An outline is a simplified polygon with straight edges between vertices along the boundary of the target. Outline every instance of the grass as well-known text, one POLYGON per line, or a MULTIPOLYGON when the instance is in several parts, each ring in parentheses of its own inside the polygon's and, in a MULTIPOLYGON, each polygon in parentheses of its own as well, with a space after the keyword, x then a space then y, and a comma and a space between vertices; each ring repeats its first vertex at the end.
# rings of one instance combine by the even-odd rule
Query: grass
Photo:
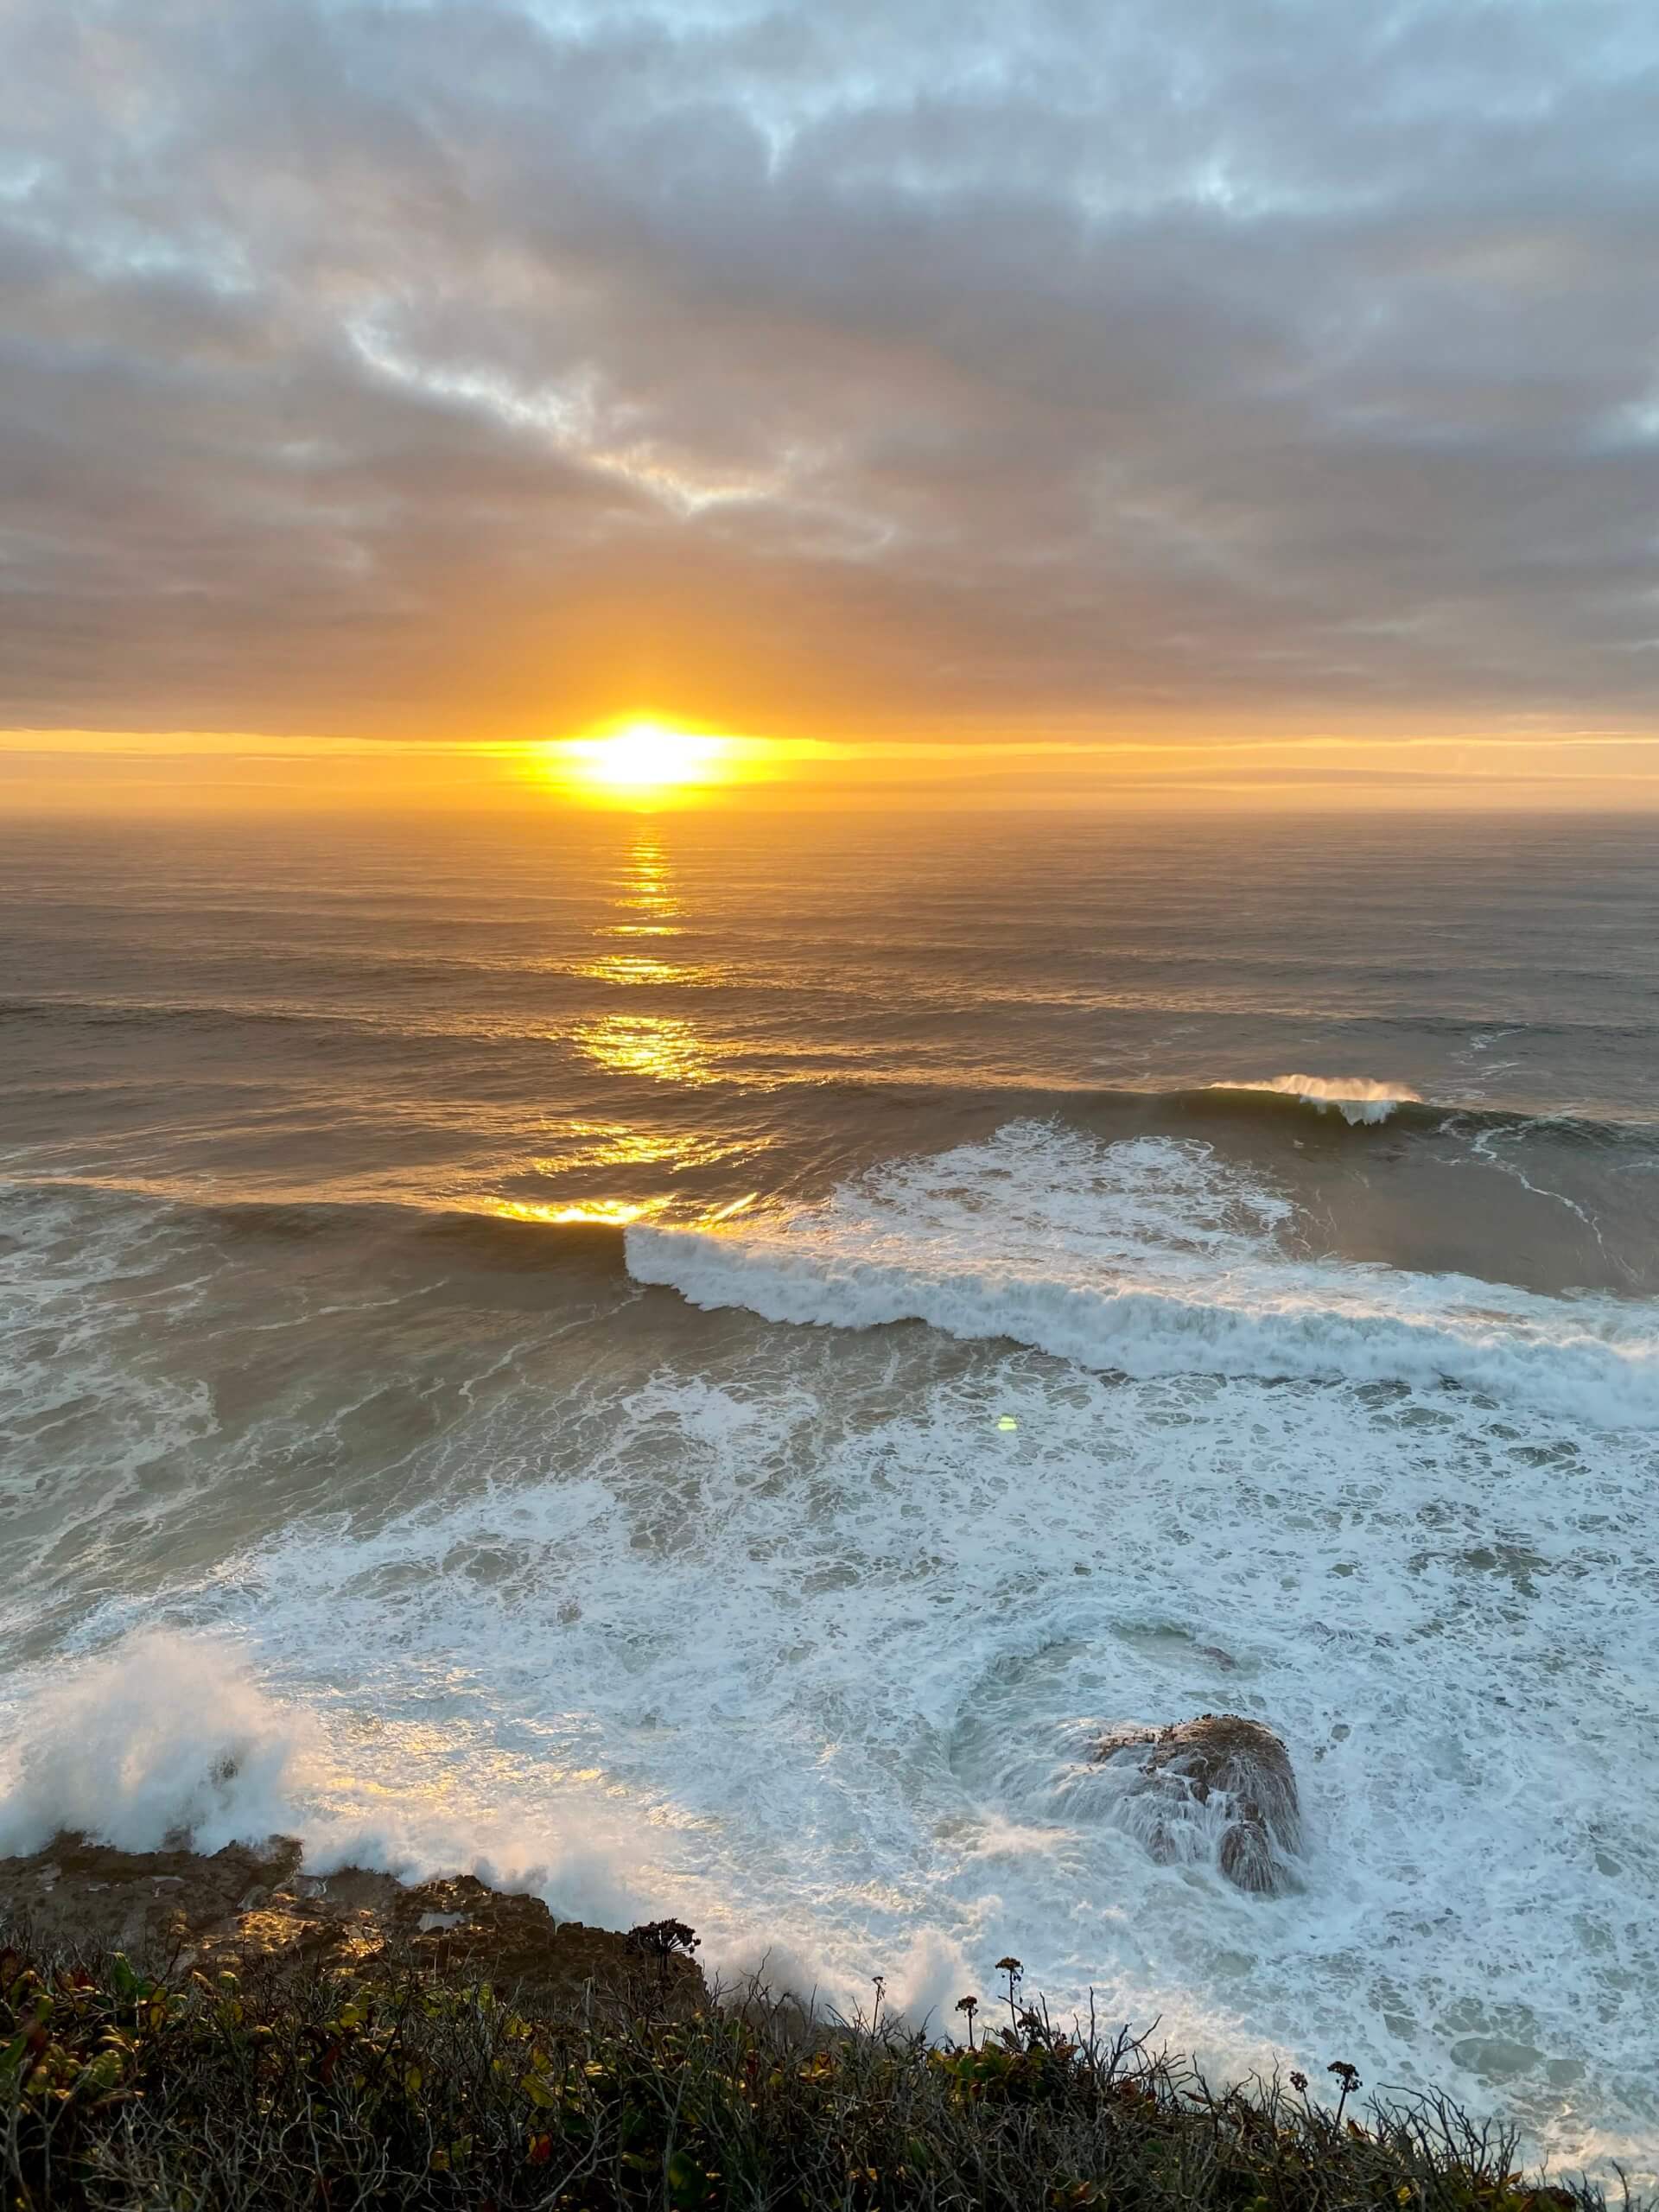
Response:
POLYGON ((1128 2036, 1063 2031, 1018 1999, 1018 1962, 1007 1961, 999 2026, 964 2016, 971 2047, 944 2049, 880 2016, 853 2024, 817 2018, 753 1988, 692 2013, 670 1994, 645 1942, 629 2000, 544 2018, 483 1985, 454 1986, 397 1966, 358 1974, 326 1965, 264 1962, 237 1974, 144 1974, 119 1955, 51 1955, 16 1937, 0 1955, 0 2168, 6 2212, 118 2206, 181 2212, 418 2207, 507 2212, 507 2208, 749 2208, 780 2212, 985 2207, 1029 2212, 1226 2208, 1226 2212, 1602 2212, 1599 2187, 1527 2181, 1516 2169, 1515 2139, 1434 2097, 1357 2107, 1352 2069, 1335 2065, 1325 2101, 1298 2076, 1213 2092, 1186 2063, 1128 2036))

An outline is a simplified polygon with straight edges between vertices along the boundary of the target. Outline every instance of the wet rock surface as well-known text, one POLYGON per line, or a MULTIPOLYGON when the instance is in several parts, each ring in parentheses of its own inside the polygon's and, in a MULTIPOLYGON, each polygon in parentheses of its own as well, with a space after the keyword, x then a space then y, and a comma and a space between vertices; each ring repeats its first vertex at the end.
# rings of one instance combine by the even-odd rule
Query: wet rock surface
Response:
POLYGON ((1296 1780, 1286 1745, 1267 1725, 1242 1715, 1207 1714, 1160 1729, 1137 1726, 1109 1731, 1096 1743, 1096 1759, 1130 1770, 1135 1779, 1126 1795, 1127 1824, 1155 1857, 1168 1862, 1182 1855, 1183 1828, 1190 1837, 1210 1827, 1192 1819, 1193 1808, 1221 1815, 1216 1851, 1221 1872, 1243 1891, 1274 1895, 1291 1885, 1290 1861, 1300 1850, 1302 1822, 1296 1780))
POLYGON ((701 1971, 690 1957, 645 1950, 624 1935, 556 1920, 538 1897, 498 1892, 469 1874, 405 1885, 389 1874, 352 1867, 317 1876, 302 1871, 300 1845, 277 1838, 261 1849, 236 1845, 209 1855, 181 1848, 132 1854, 66 1834, 31 1856, 0 1859, 0 1924, 10 1922, 46 1943, 121 1949, 137 1962, 215 1970, 277 1955, 369 1967, 378 1961, 409 1963, 547 1999, 629 1994, 648 1980, 654 1993, 694 2004, 706 1994, 701 1971))

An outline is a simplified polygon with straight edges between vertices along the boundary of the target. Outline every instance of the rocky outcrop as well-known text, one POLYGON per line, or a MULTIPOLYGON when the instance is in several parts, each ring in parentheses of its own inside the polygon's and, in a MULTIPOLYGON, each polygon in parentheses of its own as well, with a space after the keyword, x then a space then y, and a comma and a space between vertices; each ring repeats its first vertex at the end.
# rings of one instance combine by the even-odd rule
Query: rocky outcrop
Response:
POLYGON ((298 1844, 276 1839, 262 1851, 234 1846, 208 1856, 181 1849, 130 1854, 67 1835, 30 1857, 0 1859, 0 1920, 25 1927, 37 1941, 123 1950, 136 1961, 215 1970, 277 1956, 330 1961, 363 1969, 380 1961, 406 1963, 525 1993, 540 2003, 652 1993, 653 2002, 697 2003, 707 1994, 701 1973, 691 1958, 661 1943, 555 1920, 540 1898, 497 1892, 469 1875, 404 1886, 390 1875, 352 1867, 321 1877, 304 1873, 298 1844))
POLYGON ((1096 1742, 1096 1755, 1123 1780, 1120 1807, 1122 1821, 1160 1861, 1199 1858, 1213 1848, 1221 1871, 1242 1890, 1272 1895, 1288 1886, 1300 1840, 1300 1811, 1295 1777, 1285 1744, 1262 1722, 1233 1714, 1206 1714, 1161 1729, 1137 1726, 1112 1730, 1096 1742))

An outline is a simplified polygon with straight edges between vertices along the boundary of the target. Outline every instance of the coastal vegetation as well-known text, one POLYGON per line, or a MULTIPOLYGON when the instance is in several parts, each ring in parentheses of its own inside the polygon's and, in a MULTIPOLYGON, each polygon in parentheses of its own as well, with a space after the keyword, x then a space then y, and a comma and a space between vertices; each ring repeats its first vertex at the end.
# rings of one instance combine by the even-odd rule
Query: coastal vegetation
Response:
POLYGON ((1014 2212, 1603 2212, 1606 2194, 1594 2183, 1524 2177, 1513 2135, 1433 2096, 1369 2101, 1353 2068, 1337 2059, 1316 2082, 1299 2074, 1219 2089, 1148 2038, 1055 2019, 1025 1995, 1020 1961, 1003 1960, 998 1993, 963 1996, 950 2020, 958 2041, 887 2013, 880 1982, 861 2018, 825 2018, 756 1985, 714 1993, 691 1967, 692 1930, 666 1921, 614 1939, 610 1974, 552 1994, 455 1974, 432 1955, 277 1950, 230 1964, 152 1961, 32 1934, 21 1918, 0 1941, 0 2166, 6 2212, 149 2206, 180 2212, 345 2212, 345 2208, 660 2208, 660 2212, 907 2212, 984 2206, 1014 2212))

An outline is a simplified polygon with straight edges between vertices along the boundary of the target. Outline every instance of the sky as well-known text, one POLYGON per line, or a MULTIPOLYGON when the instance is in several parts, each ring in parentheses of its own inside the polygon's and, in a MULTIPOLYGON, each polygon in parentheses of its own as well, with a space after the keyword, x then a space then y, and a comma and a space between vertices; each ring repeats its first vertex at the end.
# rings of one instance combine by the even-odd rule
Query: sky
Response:
POLYGON ((1637 0, 0 0, 0 791, 42 792, 372 785, 392 757, 412 790, 488 786, 512 750, 638 712, 796 744, 790 777, 826 788, 932 775, 980 791, 1052 786, 1626 805, 1659 796, 1659 8, 1637 0))

